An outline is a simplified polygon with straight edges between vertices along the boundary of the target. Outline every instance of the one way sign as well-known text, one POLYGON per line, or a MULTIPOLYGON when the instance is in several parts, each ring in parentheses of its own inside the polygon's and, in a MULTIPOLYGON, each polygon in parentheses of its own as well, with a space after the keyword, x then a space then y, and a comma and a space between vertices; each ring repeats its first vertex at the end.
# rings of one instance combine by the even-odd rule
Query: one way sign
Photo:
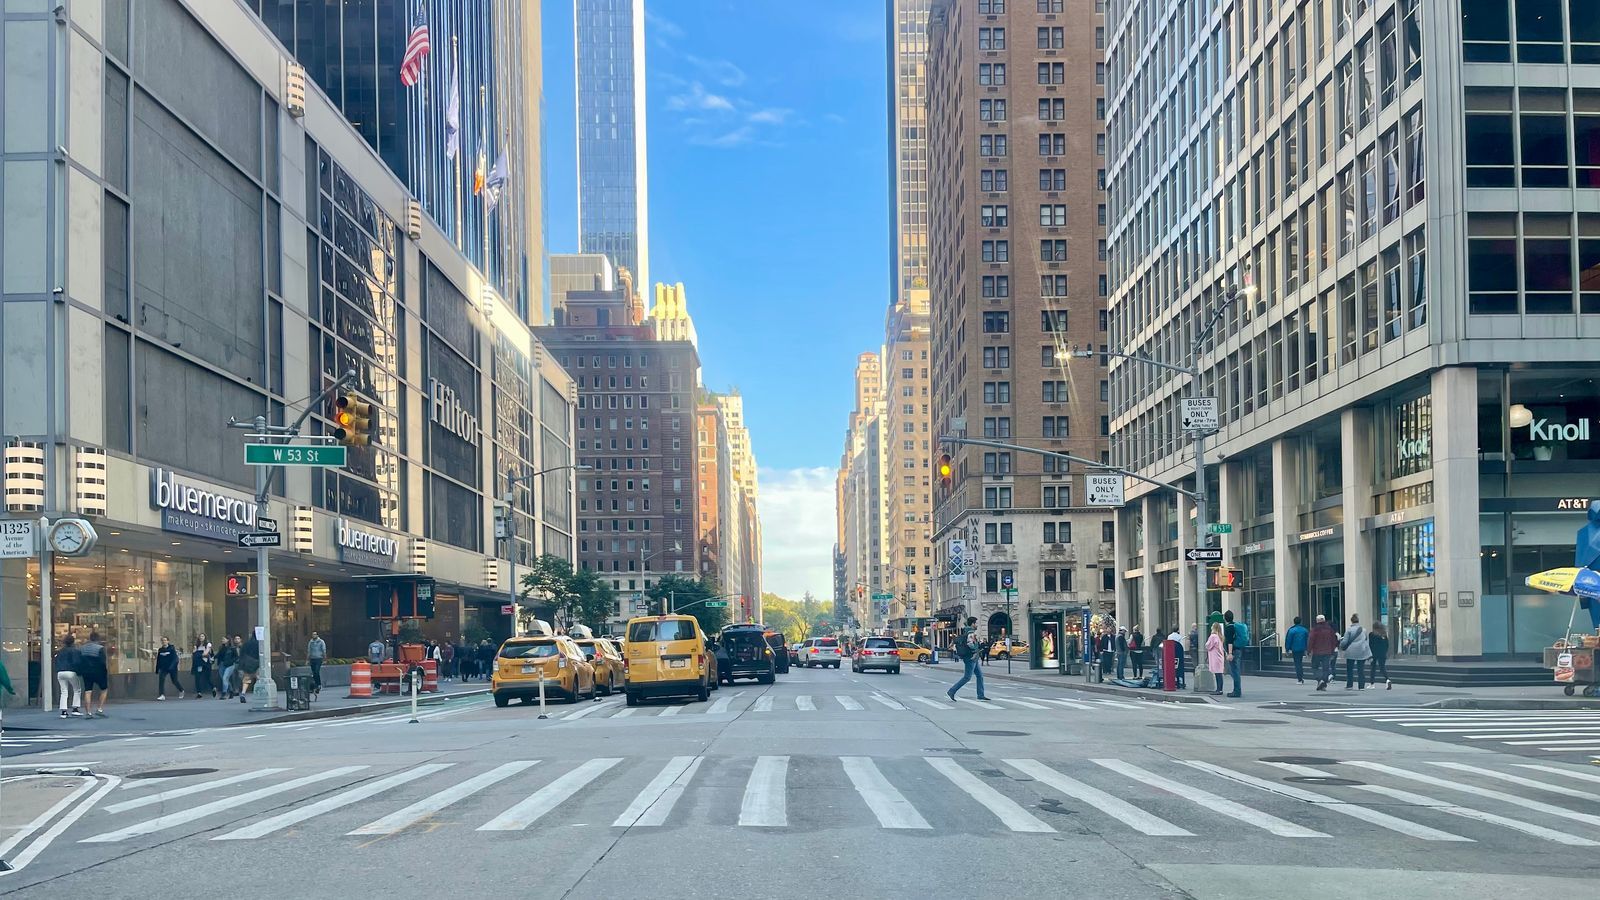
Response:
POLYGON ((1223 551, 1219 548, 1192 548, 1186 551, 1186 557, 1189 562, 1221 562, 1223 558, 1223 551))
POLYGON ((238 543, 240 547, 245 548, 278 547, 282 546, 281 533, 277 532, 247 532, 239 534, 238 543))

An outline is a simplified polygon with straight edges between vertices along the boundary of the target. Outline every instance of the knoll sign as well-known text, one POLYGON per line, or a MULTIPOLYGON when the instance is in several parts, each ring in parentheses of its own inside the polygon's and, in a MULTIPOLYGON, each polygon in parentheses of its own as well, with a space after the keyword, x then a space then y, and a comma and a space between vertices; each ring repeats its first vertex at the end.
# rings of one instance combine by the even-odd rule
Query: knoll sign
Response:
POLYGON ((189 481, 168 470, 157 468, 151 470, 150 506, 162 512, 161 526, 163 530, 236 543, 240 534, 254 530, 256 518, 256 507, 253 498, 222 492, 189 481))
POLYGON ((336 520, 336 544, 339 549, 340 561, 386 569, 394 569, 398 555, 398 540, 380 532, 366 530, 342 517, 336 520))
POLYGON ((1541 418, 1531 421, 1528 425, 1528 436, 1531 441, 1544 443, 1590 441, 1591 433, 1590 421, 1585 418, 1572 423, 1552 423, 1547 419, 1541 418))

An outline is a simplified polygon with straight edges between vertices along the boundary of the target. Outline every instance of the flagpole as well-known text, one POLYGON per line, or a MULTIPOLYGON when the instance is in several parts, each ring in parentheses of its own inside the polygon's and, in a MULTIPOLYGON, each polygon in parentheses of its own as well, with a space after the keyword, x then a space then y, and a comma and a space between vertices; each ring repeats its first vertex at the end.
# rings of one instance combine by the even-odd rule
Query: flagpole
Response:
MULTIPOLYGON (((488 221, 489 213, 488 209, 487 198, 480 193, 481 231, 482 256, 481 268, 487 279, 490 271, 489 260, 488 221)), ((487 110, 486 101, 487 95, 486 86, 480 84, 480 121, 487 122, 487 110)), ((489 150, 487 134, 491 132, 486 131, 484 139, 484 160, 488 161, 487 151, 489 150)), ((487 181, 488 172, 484 174, 487 181)))
MULTIPOLYGON (((454 179, 452 221, 455 242, 459 252, 463 247, 461 171, 462 148, 461 133, 458 110, 457 141, 457 150, 454 160, 454 179)), ((458 94, 460 71, 458 44, 458 35, 452 35, 452 58, 458 94)))

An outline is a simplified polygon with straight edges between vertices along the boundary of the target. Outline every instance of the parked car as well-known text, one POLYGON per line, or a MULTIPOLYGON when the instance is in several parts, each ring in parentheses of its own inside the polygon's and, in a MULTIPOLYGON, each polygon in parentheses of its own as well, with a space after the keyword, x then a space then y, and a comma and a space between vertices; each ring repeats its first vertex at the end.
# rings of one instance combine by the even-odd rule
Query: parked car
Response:
POLYGON ((1013 638, 1011 642, 1010 651, 1007 650, 1005 639, 996 640, 988 647, 988 659, 1026 658, 1029 653, 1029 646, 1026 641, 1013 638))
POLYGON ((507 639, 501 646, 494 661, 491 682, 491 691, 496 706, 503 708, 513 699, 519 699, 524 703, 534 702, 539 696, 542 678, 546 698, 563 698, 570 701, 594 697, 596 693, 595 670, 572 640, 564 636, 530 636, 507 639))
POLYGON ((706 639, 696 619, 686 614, 634 618, 628 622, 626 650, 626 701, 628 706, 635 706, 646 697, 689 696, 704 702, 717 678, 715 654, 708 651, 706 639))
POLYGON ((800 664, 807 667, 825 666, 838 669, 842 658, 839 639, 831 637, 806 639, 802 644, 800 651, 800 664))
POLYGON ((899 657, 903 661, 926 663, 931 659, 932 653, 931 649, 908 641, 896 641, 896 647, 899 657))
POLYGON ((736 678, 744 677, 753 678, 763 685, 775 682, 776 671, 775 656, 767 641, 764 628, 759 625, 741 625, 729 625, 720 632, 718 642, 726 659, 719 658, 719 674, 723 682, 731 685, 736 678))
POLYGON ((852 671, 857 673, 876 668, 898 674, 901 670, 901 660, 895 639, 886 637, 867 637, 852 658, 852 671))
POLYGON ((774 658, 775 670, 778 674, 785 674, 790 671, 791 663, 791 658, 788 650, 783 643, 783 635, 776 632, 767 632, 765 636, 774 658))
POLYGON ((623 688, 625 681, 623 660, 620 654, 611 642, 603 638, 580 638, 574 641, 594 668, 595 681, 601 694, 608 696, 623 688))
POLYGON ((804 643, 803 641, 798 641, 790 644, 787 649, 788 654, 791 666, 797 666, 801 665, 800 653, 804 643))

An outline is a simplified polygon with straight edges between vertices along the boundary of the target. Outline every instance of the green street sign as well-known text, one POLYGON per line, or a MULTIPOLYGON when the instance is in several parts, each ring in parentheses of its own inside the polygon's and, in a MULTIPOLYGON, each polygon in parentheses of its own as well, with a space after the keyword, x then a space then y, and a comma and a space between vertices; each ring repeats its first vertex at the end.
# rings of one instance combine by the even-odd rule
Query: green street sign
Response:
POLYGON ((245 463, 249 465, 287 465, 341 467, 346 464, 346 447, 337 445, 245 444, 245 463))
POLYGON ((873 600, 893 600, 895 595, 892 593, 875 593, 871 596, 873 600))
POLYGON ((706 601, 703 605, 708 608, 726 608, 729 606, 729 602, 725 600, 719 600, 715 601, 706 601))
POLYGON ((1230 523, 1210 523, 1207 529, 1208 533, 1212 535, 1223 535, 1233 533, 1233 525, 1230 523))

